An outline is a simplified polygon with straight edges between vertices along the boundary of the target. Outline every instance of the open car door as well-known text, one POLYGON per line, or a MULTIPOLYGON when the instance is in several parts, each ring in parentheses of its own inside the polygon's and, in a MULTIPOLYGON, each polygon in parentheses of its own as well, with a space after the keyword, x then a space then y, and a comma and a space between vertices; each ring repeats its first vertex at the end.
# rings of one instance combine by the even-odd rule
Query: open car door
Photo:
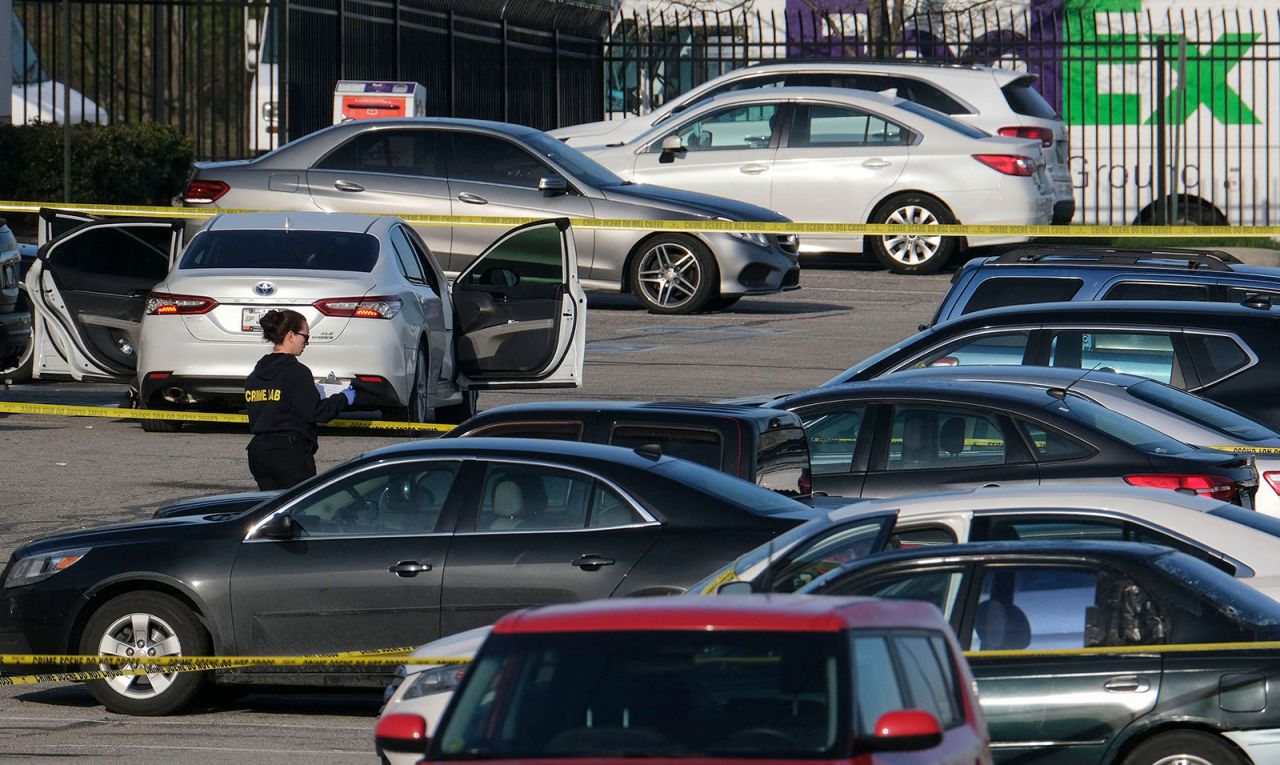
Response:
POLYGON ((166 277, 182 241, 183 221, 174 220, 99 219, 55 210, 41 210, 41 246, 24 282, 33 311, 33 337, 35 357, 33 376, 54 373, 70 375, 73 379, 108 379, 132 382, 136 373, 136 348, 147 297, 152 287, 166 277))
POLYGON ((579 282, 574 238, 567 219, 554 219, 522 225, 503 234, 461 273, 452 286, 456 357, 461 387, 475 389, 508 387, 578 387, 582 379, 587 307, 585 294, 579 282))

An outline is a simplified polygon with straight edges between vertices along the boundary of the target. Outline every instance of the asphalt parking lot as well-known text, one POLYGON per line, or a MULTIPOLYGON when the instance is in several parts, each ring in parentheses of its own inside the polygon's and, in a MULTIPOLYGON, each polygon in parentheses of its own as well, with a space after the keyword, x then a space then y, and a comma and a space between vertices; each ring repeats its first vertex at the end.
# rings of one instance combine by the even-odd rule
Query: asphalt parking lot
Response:
MULTIPOLYGON (((727 312, 689 316, 659 316, 647 313, 630 297, 598 297, 590 305, 585 386, 578 390, 481 395, 481 408, 535 398, 712 399, 811 388, 861 359, 915 332, 918 324, 928 321, 948 286, 949 272, 927 277, 896 276, 870 268, 806 263, 799 292, 743 300, 727 312)), ((0 688, 0 762, 66 761, 91 758, 95 762, 163 763, 372 762, 372 728, 380 700, 376 694, 249 694, 217 708, 202 707, 183 717, 152 719, 107 714, 81 687, 66 684, 0 688)), ((245 461, 246 431, 233 426, 189 426, 180 434, 148 434, 128 420, 0 415, 0 446, 7 475, 4 509, 0 516, 0 554, 6 557, 21 540, 58 531, 148 517, 155 505, 187 496, 254 488, 245 461)), ((109 406, 122 399, 121 386, 53 382, 11 386, 0 392, 0 400, 109 406)), ((368 449, 393 443, 398 437, 331 432, 322 434, 317 463, 321 471, 368 449)))

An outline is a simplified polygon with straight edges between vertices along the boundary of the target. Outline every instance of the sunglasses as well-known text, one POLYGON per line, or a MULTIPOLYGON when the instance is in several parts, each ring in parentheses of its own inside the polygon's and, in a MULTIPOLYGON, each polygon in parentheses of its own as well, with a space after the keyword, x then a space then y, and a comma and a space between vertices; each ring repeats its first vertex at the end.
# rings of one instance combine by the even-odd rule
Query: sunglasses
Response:
POLYGON ((303 333, 294 331, 293 334, 303 337, 304 341, 304 348, 309 344, 309 333, 303 333))

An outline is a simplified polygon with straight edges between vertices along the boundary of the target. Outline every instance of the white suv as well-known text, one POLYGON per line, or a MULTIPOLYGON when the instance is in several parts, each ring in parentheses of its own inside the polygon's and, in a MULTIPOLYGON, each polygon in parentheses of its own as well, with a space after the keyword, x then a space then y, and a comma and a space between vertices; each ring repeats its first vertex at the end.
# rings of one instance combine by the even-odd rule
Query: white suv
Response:
POLYGON ((709 81, 645 115, 616 120, 570 126, 550 131, 551 135, 577 147, 626 144, 649 129, 694 106, 723 93, 754 88, 794 86, 833 87, 873 91, 895 89, 898 97, 928 106, 993 134, 1041 140, 1044 161, 1053 185, 1053 224, 1068 224, 1074 216, 1075 202, 1068 168, 1068 134, 1061 116, 1032 86, 1037 77, 1026 73, 987 67, 875 61, 820 61, 816 62, 759 64, 738 69, 709 81))

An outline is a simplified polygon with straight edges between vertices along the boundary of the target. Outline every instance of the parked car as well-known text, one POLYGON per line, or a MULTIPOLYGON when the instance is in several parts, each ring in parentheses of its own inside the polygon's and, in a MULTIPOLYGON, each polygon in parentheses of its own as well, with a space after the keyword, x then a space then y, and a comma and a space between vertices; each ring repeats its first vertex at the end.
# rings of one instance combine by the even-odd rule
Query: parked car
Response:
MULTIPOLYGON (((771 210, 724 198, 627 183, 581 153, 535 129, 505 123, 435 118, 354 121, 322 129, 254 160, 197 164, 182 198, 184 206, 268 210, 312 210, 494 217, 553 217, 658 220, 786 221, 771 210)), ((728 306, 739 298, 799 287, 795 236, 708 232, 676 233, 618 229, 576 231, 577 249, 583 264, 583 284, 589 291, 634 293, 651 312, 681 313, 728 306)), ((506 229, 501 225, 417 225, 419 234, 449 274, 460 273, 506 229)))
POLYGON ((789 496, 806 496, 812 493, 809 447, 801 421, 792 413, 769 408, 699 403, 579 401, 506 405, 484 411, 445 434, 444 438, 472 436, 546 438, 609 444, 631 448, 653 445, 663 454, 686 459, 738 477, 789 496))
POLYGON ((1042 157, 1049 170, 1054 189, 1053 224, 1068 224, 1074 215, 1075 201, 1068 164, 1068 134, 1062 117, 1034 88, 1036 76, 1025 72, 985 66, 938 65, 919 62, 825 59, 821 60, 760 63, 727 72, 641 116, 563 127, 548 133, 577 147, 624 144, 719 95, 755 88, 829 87, 877 92, 892 90, 897 96, 941 112, 990 134, 1035 139, 1042 143, 1042 157))
POLYGON ((1153 489, 1067 486, 985 488, 904 496, 855 504, 807 522, 749 552, 688 589, 690 593, 713 594, 726 582, 746 582, 754 592, 788 593, 849 562, 896 549, 1009 540, 1086 540, 1147 542, 1177 549, 1224 571, 1267 596, 1280 601, 1280 520, 1212 499, 1153 489))
POLYGON ((22 266, 22 260, 18 244, 5 219, 0 218, 0 370, 9 370, 19 366, 21 357, 30 342, 31 328, 31 317, 25 298, 20 289, 22 266))
MULTIPOLYGON (((26 543, 11 554, 0 597, 0 653, 121 653, 140 642, 160 655, 295 655, 415 645, 486 624, 517 608, 582 599, 677 593, 738 554, 815 515, 814 511, 781 495, 694 463, 610 446, 529 439, 470 438, 411 442, 368 452, 242 513, 170 518, 58 534, 26 543)), ((168 714, 190 702, 208 680, 201 673, 157 674, 120 682, 92 681, 89 688, 110 710, 134 714, 168 714)), ((360 670, 335 675, 328 669, 258 673, 250 669, 219 673, 218 682, 386 686, 387 675, 360 670)))
MULTIPOLYGON (((585 297, 578 280, 574 239, 565 218, 526 225, 508 231, 451 284, 414 231, 397 218, 315 213, 226 214, 216 217, 179 252, 180 224, 166 221, 90 221, 47 242, 26 280, 38 319, 37 377, 58 369, 44 359, 70 349, 63 369, 73 377, 136 381, 140 409, 242 408, 244 378, 268 349, 257 321, 270 309, 288 307, 303 313, 312 329, 306 362, 318 379, 341 385, 356 379, 385 405, 384 414, 413 421, 462 420, 474 413, 476 390, 493 387, 575 386, 581 383, 586 317, 585 297)), ((142 420, 145 430, 177 430, 178 421, 142 420)))
MULTIPOLYGON (((1023 138, 996 137, 937 111, 905 99, 859 90, 789 87, 748 90, 716 96, 685 111, 620 146, 584 149, 591 157, 626 179, 702 192, 732 189, 735 197, 805 222, 903 224, 915 227, 908 234, 879 236, 806 234, 801 242, 801 253, 869 252, 885 267, 897 273, 930 273, 940 269, 965 242, 964 237, 927 235, 919 228, 940 224, 1050 224, 1054 189, 1041 155, 1041 143, 1023 138)), ((1027 241, 1025 235, 974 239, 976 245, 1027 241)))
POLYGON ((1254 503, 1255 510, 1280 517, 1280 434, 1234 410, 1204 398, 1150 379, 1132 375, 1055 367, 1019 366, 966 366, 935 367, 894 373, 895 378, 904 379, 1004 382, 1042 389, 1067 389, 1113 411, 1145 424, 1188 445, 1252 456, 1261 481, 1254 503))
MULTIPOLYGON (((422 762, 546 760, 551 761, 661 759, 666 762, 734 761, 848 763, 990 763, 985 726, 965 663, 943 618, 930 606, 863 599, 792 598, 785 602, 752 596, 720 599, 670 599, 589 604, 528 610, 503 618, 486 639, 446 712, 422 762)), ((377 730, 385 733, 397 720, 384 716, 377 730)), ((379 735, 384 752, 391 741, 379 735)))
POLYGON ((929 328, 855 365, 823 384, 832 385, 875 378, 896 371, 933 366, 990 365, 1050 366, 1124 373, 1148 377, 1231 407, 1273 429, 1280 429, 1280 400, 1273 393, 1280 376, 1280 348, 1273 339, 1280 335, 1280 310, 1259 304, 1147 301, 1051 303, 979 311, 929 328))
POLYGON ((1148 249, 1124 249, 1066 244, 1033 244, 995 256, 969 260, 954 275, 951 288, 941 302, 933 320, 934 324, 976 311, 1005 306, 1076 300, 1169 300, 1241 303, 1247 300, 1280 301, 1280 268, 1245 265, 1232 255, 1223 251, 1170 248, 1148 249))
POLYGON ((939 606, 954 628, 976 678, 980 703, 988 722, 996 763, 1171 765, 1175 763, 1261 765, 1275 761, 1274 731, 1280 727, 1280 709, 1265 701, 1280 672, 1273 647, 1251 648, 1246 644, 1280 639, 1280 605, 1206 562, 1166 547, 1123 542, 1003 542, 901 551, 854 562, 812 582, 799 593, 923 600, 939 606), (1083 652, 1082 648, 1112 648, 1107 652, 1083 652))
POLYGON ((1250 459, 1219 451, 1196 449, 1069 390, 1047 390, 1012 384, 908 378, 895 375, 872 381, 819 388, 777 400, 771 406, 798 413, 810 440, 815 490, 846 497, 889 497, 936 489, 1068 484, 1131 485, 1191 492, 1251 507, 1258 480, 1250 459))

